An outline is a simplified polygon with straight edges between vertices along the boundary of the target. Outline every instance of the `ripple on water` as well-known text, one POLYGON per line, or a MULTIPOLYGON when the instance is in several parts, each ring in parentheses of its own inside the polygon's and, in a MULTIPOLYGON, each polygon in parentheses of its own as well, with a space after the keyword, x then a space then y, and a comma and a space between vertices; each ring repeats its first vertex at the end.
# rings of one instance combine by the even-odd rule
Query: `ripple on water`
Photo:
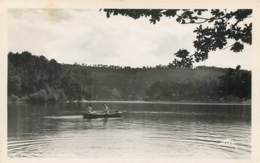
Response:
MULTIPOLYGON (((178 158, 182 157, 189 158, 203 158, 207 157, 212 158, 248 158, 251 152, 250 135, 251 124, 246 121, 237 119, 229 119, 225 118, 221 119, 220 115, 206 115, 210 112, 204 112, 201 110, 197 114, 196 111, 190 112, 187 108, 185 113, 170 109, 175 107, 163 105, 161 111, 157 108, 153 110, 148 106, 143 106, 132 111, 128 109, 126 114, 120 119, 113 119, 103 120, 105 119, 89 120, 83 119, 81 115, 57 115, 53 114, 35 115, 30 116, 30 111, 24 119, 25 114, 17 115, 17 117, 9 118, 10 123, 8 129, 8 156, 13 157, 72 157, 76 158, 97 157, 122 157, 126 158, 137 157, 173 157, 178 158)), ((23 111, 20 109, 15 115, 23 111)), ((134 106, 130 104, 129 108, 134 106)), ((126 107, 126 103, 122 108, 126 107)))

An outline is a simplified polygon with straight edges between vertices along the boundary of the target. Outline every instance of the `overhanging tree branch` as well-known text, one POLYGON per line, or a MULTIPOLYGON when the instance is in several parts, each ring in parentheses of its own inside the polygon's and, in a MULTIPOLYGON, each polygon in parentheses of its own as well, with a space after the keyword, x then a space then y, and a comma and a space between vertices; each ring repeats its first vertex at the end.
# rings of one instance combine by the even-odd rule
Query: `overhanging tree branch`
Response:
MULTIPOLYGON (((244 44, 251 45, 252 41, 252 23, 247 19, 251 18, 252 13, 252 9, 223 10, 217 9, 193 9, 195 10, 187 9, 101 9, 101 11, 106 12, 107 17, 119 15, 126 16, 130 17, 134 19, 138 19, 142 17, 149 18, 150 23, 154 24, 158 23, 162 17, 176 18, 174 20, 182 24, 199 24, 193 32, 196 34, 196 39, 193 43, 195 50, 193 54, 188 53, 188 55, 179 60, 177 60, 181 62, 174 62, 181 67, 186 66, 191 67, 193 62, 199 62, 204 60, 208 58, 208 54, 209 52, 227 48, 234 52, 241 52, 244 48, 244 44), (231 46, 227 46, 228 41, 235 41, 231 46), (241 25, 242 21, 245 23, 241 25)), ((183 48, 173 55, 177 56, 178 52, 183 52, 183 48)))

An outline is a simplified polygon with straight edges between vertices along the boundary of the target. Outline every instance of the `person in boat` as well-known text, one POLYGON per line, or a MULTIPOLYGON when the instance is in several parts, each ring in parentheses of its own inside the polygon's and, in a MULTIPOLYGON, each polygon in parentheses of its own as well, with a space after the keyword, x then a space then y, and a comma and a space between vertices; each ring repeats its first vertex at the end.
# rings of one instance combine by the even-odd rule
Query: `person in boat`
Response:
POLYGON ((93 109, 92 105, 89 105, 88 108, 88 112, 89 114, 93 114, 96 113, 93 109))
POLYGON ((105 104, 104 103, 105 113, 105 114, 109 114, 110 110, 108 106, 105 104))

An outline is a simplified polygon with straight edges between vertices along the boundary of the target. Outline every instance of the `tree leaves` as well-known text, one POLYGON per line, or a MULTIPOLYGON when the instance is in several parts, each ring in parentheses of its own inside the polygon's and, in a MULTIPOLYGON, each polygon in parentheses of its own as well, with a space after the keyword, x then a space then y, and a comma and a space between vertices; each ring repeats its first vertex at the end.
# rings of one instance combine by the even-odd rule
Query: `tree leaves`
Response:
POLYGON ((252 14, 252 10, 248 9, 239 9, 241 10, 237 10, 235 16, 236 19, 240 21, 242 21, 246 18, 247 18, 252 14))
MULTIPOLYGON (((149 17, 150 24, 155 24, 159 22, 161 17, 176 18, 172 19, 182 24, 199 24, 193 32, 196 34, 196 39, 193 43, 195 50, 196 51, 192 54, 189 53, 189 60, 187 56, 181 59, 174 60, 172 64, 178 64, 175 66, 180 66, 180 64, 184 64, 180 67, 186 66, 191 67, 190 64, 194 62, 199 62, 204 60, 208 58, 208 54, 209 52, 227 48, 229 42, 235 41, 230 50, 234 52, 241 52, 244 48, 244 44, 248 44, 251 45, 252 41, 252 23, 246 20, 252 15, 252 9, 239 9, 231 11, 226 10, 214 9, 209 10, 205 9, 193 9, 195 10, 187 9, 122 9, 103 9, 104 12, 106 12, 108 19, 112 15, 117 15, 128 16, 132 18, 137 19, 141 17, 149 17), (183 62, 187 61, 187 63, 183 62)), ((181 55, 179 50, 175 55, 181 55)), ((181 51, 183 52, 183 48, 181 51)))
POLYGON ((239 42, 235 42, 231 48, 231 50, 235 52, 239 52, 243 50, 244 46, 244 45, 239 42))
POLYGON ((192 57, 190 55, 189 57, 189 52, 185 49, 181 49, 175 53, 173 54, 178 58, 174 58, 176 59, 170 64, 168 65, 171 67, 186 68, 191 68, 193 64, 193 62, 194 62, 192 57))

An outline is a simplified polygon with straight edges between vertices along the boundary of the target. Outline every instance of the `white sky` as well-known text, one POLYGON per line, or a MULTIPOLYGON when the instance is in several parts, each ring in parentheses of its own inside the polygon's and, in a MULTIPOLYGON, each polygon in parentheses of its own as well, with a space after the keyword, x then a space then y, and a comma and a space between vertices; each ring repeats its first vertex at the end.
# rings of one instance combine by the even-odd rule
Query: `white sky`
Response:
MULTIPOLYGON (((159 64, 166 65, 174 59, 173 53, 182 48, 186 48, 190 51, 194 51, 193 44, 195 34, 193 34, 194 25, 183 25, 176 23, 176 21, 168 18, 164 18, 154 26, 145 18, 135 20, 131 18, 122 16, 113 16, 107 19, 105 13, 97 10, 74 10, 70 9, 58 10, 52 10, 30 9, 25 10, 17 9, 10 9, 9 14, 8 25, 9 51, 16 52, 29 51, 35 55, 43 55, 50 59, 54 58, 61 63, 75 63, 92 65, 95 64, 101 64, 127 66, 137 67, 148 66, 154 66, 159 64)), ((210 53, 209 59, 205 62, 198 64, 203 65, 223 67, 236 67, 236 65, 241 65, 243 69, 251 69, 250 62, 252 47, 246 46, 245 50, 241 53, 234 53, 227 49, 212 53, 210 53)))

